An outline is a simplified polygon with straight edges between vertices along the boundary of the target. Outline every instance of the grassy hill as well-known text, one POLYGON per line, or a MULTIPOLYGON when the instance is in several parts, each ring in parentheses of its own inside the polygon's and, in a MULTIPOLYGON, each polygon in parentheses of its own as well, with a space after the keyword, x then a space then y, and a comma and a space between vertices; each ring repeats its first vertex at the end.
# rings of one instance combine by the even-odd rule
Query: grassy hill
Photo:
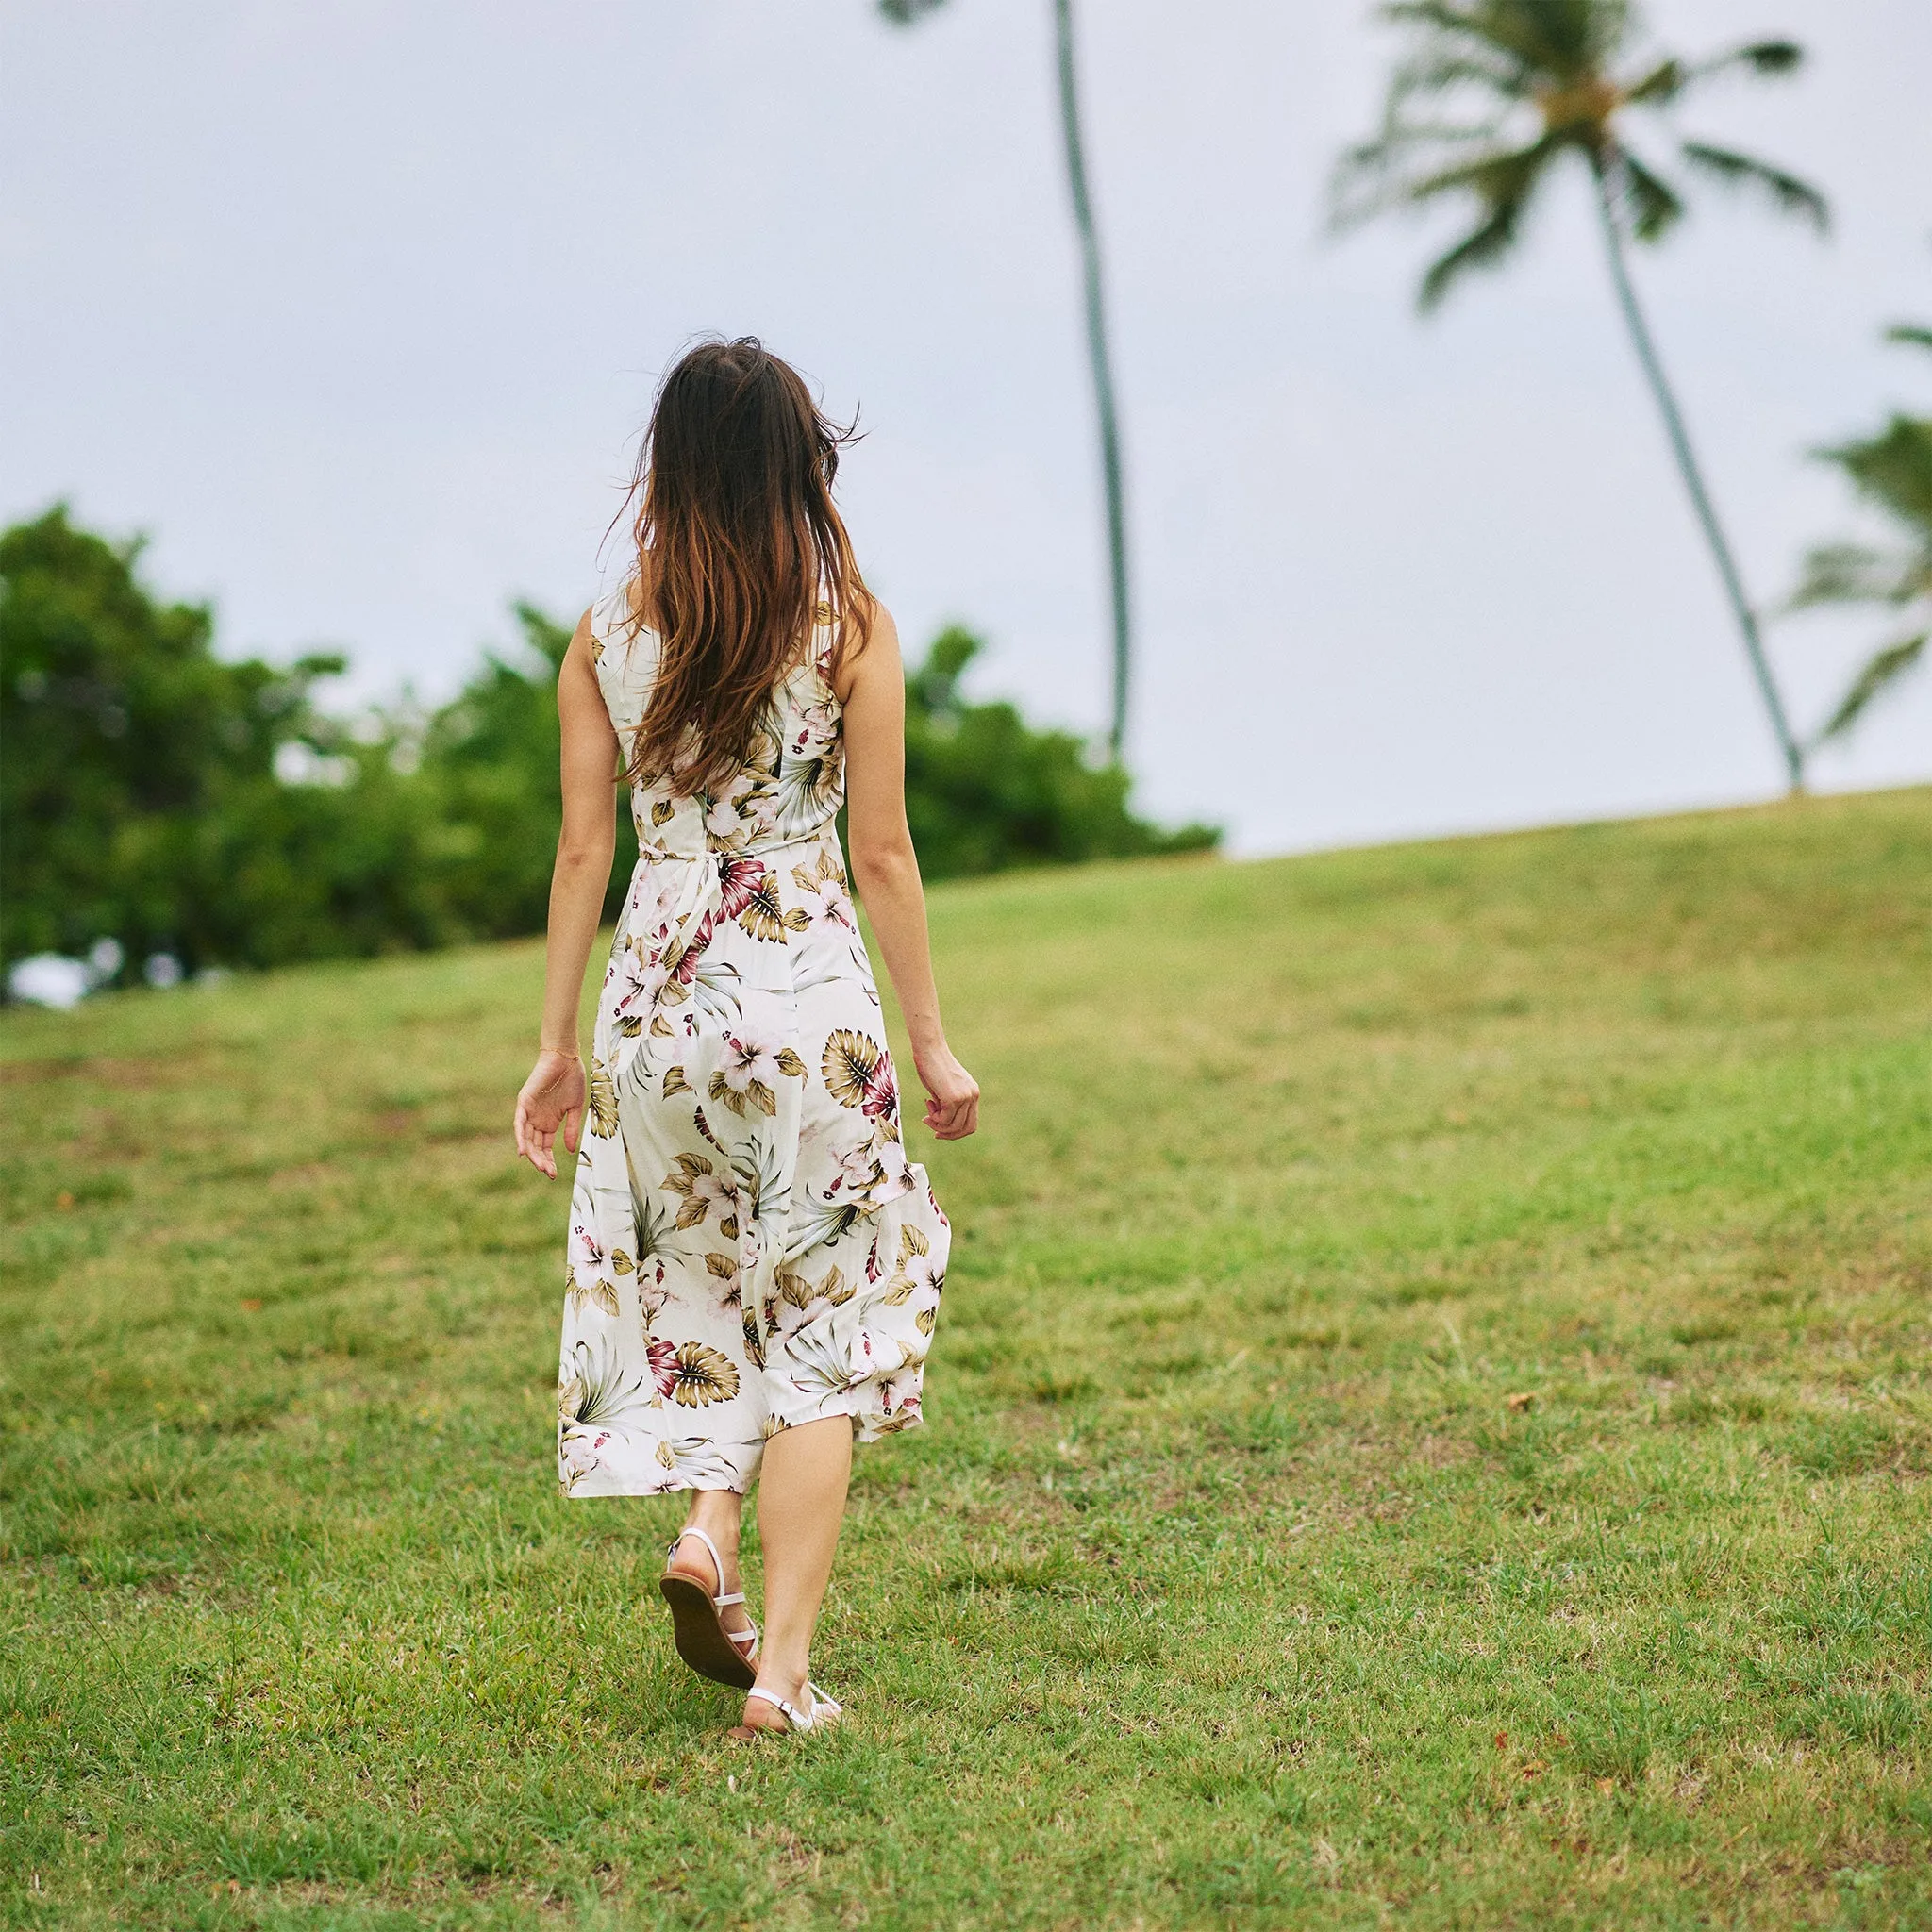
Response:
POLYGON ((937 891, 934 926, 956 1041, 988 1094, 980 1140, 922 1148, 959 1232, 928 1392, 929 1428, 862 1455, 820 1673, 853 1713, 842 1734, 745 1754, 717 1741, 735 1707, 673 1660, 653 1586, 675 1503, 563 1503, 550 1476, 563 1191, 512 1164, 508 1112, 535 1026, 540 949, 520 943, 0 1018, 7 1105, 0 1922, 18 1927, 1274 1926, 1873 1925, 1932 1924, 1932 791, 1252 864, 1155 863, 1011 877, 937 891))

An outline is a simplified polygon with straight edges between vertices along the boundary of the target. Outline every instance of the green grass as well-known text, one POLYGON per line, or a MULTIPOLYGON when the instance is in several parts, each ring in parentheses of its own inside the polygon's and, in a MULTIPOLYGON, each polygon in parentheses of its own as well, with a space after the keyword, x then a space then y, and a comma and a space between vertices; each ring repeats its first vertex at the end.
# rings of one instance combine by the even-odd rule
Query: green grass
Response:
POLYGON ((540 956, 532 944, 311 971, 0 1021, 7 1109, 0 1921, 9 1927, 1295 1926, 1932 1925, 1932 791, 1255 864, 1162 863, 1014 877, 936 891, 933 921, 957 1041, 988 1093, 979 1140, 924 1151, 958 1230, 922 1432, 862 1454, 819 1673, 852 1709, 842 1733, 745 1754, 719 1741, 735 1706, 674 1663, 653 1586, 674 1502, 562 1502, 550 1474, 563 1193, 511 1163, 507 1116, 534 1027, 540 956))

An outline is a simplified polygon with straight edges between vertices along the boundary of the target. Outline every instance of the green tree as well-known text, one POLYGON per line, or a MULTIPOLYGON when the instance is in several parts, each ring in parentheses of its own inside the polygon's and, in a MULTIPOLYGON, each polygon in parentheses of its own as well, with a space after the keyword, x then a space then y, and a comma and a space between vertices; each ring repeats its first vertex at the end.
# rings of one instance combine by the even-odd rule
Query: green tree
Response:
POLYGON ((906 791, 908 820, 924 874, 930 878, 987 873, 1010 867, 1209 849, 1219 841, 1217 829, 1197 824, 1168 832, 1135 817, 1126 809, 1130 780, 1118 761, 1097 771, 1086 761, 1080 741, 1071 733, 1032 728, 1010 703, 967 704, 959 692, 960 675, 983 646, 974 634, 955 625, 939 634, 921 665, 908 672, 906 791))
MULTIPOLYGON (((1337 169, 1333 207, 1338 225, 1351 226, 1391 208, 1450 201, 1470 204, 1474 225, 1429 266, 1420 285, 1419 307, 1429 311, 1470 272, 1496 267, 1511 257, 1533 202, 1560 166, 1579 160, 1589 174, 1617 302, 1722 583, 1794 791, 1803 784, 1805 750, 1792 731, 1762 643, 1759 626, 1628 270, 1627 244, 1659 242, 1685 213, 1684 192, 1633 144, 1632 124, 1643 114, 1659 115, 1719 75, 1786 76, 1802 65, 1802 49, 1786 39, 1755 42, 1696 63, 1670 56, 1635 58, 1641 36, 1637 9, 1623 0, 1400 0, 1381 11, 1406 37, 1375 136, 1345 153, 1337 169)), ((1726 147, 1671 136, 1684 170, 1721 186, 1759 190, 1774 209, 1826 229, 1827 206, 1816 189, 1770 163, 1726 147)))
POLYGON ((312 687, 343 668, 340 656, 308 655, 288 668, 216 658, 208 607, 157 602, 136 575, 140 542, 115 544, 74 527, 59 505, 0 537, 0 963, 42 950, 78 951, 104 935, 119 939, 134 964, 149 952, 171 951, 191 967, 216 961, 258 963, 437 937, 438 923, 404 891, 411 842, 407 811, 378 753, 354 744, 313 708, 312 687), (289 786, 276 774, 277 755, 296 744, 353 787, 289 786))
MULTIPOLYGON (((507 937, 541 932, 547 920, 549 887, 561 819, 558 774, 561 742, 555 685, 573 631, 526 602, 513 606, 525 646, 519 655, 486 654, 483 666, 454 700, 435 713, 408 749, 425 814, 432 824, 438 891, 466 932, 478 937, 507 937)), ((628 812, 619 809, 618 863, 614 865, 607 909, 613 918, 622 906, 637 850, 628 812)))
MULTIPOLYGON (((1896 412, 1875 435, 1818 452, 1842 469, 1857 491, 1900 525, 1905 541, 1888 551, 1847 541, 1822 546, 1809 553, 1800 585, 1790 601, 1791 608, 1841 604, 1876 605, 1904 614, 1905 634, 1881 645, 1858 671, 1839 704, 1811 741, 1814 747, 1847 734, 1874 699, 1921 660, 1932 633, 1932 419, 1896 412)), ((1890 340, 1932 349, 1932 328, 1900 325, 1888 332, 1890 340)))
MULTIPOLYGON (((1107 320, 1098 230, 1091 196, 1079 108, 1075 46, 1071 0, 1053 0, 1058 85, 1064 159, 1082 262, 1086 338, 1095 399, 1108 534, 1112 626, 1112 688, 1108 742, 1114 761, 1122 759, 1127 722, 1132 646, 1132 620, 1125 522, 1124 468, 1107 320)), ((879 0, 880 11, 894 24, 908 25, 941 6, 943 0, 879 0)))

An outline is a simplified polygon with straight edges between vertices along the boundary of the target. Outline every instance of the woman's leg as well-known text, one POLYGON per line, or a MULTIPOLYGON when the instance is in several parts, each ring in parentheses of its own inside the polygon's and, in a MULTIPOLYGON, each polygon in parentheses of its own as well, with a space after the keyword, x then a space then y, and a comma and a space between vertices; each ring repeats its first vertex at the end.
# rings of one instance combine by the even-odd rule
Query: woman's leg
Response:
MULTIPOLYGON (((810 1644, 832 1566, 846 1498, 852 1459, 853 1428, 849 1418, 839 1416, 779 1431, 765 1444, 758 1487, 758 1519, 763 1558, 766 1622, 758 1682, 795 1704, 802 1704, 809 1669, 810 1644)), ((747 1706, 747 1720, 755 1728, 768 1728, 783 1719, 760 1700, 747 1706)))
MULTIPOLYGON (((693 1490, 691 1494, 685 1526, 701 1530, 716 1544, 724 1571, 715 1580, 709 1553, 696 1538, 681 1539, 673 1551, 666 1568, 693 1579, 710 1595, 738 1593, 741 1589, 739 1560, 742 1493, 724 1490, 693 1490)), ((744 1604, 729 1606, 718 1613, 726 1632, 742 1632, 753 1627, 744 1604)))

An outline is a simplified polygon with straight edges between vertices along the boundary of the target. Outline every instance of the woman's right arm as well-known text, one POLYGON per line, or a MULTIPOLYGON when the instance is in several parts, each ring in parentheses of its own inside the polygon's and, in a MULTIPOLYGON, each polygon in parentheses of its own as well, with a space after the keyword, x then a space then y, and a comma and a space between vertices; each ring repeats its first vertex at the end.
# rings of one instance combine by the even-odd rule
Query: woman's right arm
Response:
POLYGON ((905 683, 896 627, 883 606, 877 606, 872 635, 862 651, 840 670, 847 768, 848 841, 855 883, 879 943, 911 1040, 916 1072, 928 1096, 924 1124, 941 1140, 962 1139, 976 1129, 980 1088, 950 1050, 945 1038, 932 970, 923 886, 905 810, 905 683))
POLYGON ((577 1041, 577 1015, 585 970, 597 933, 610 874, 615 837, 615 777, 619 747, 591 659, 591 615, 586 611, 559 670, 557 691, 561 732, 562 823, 550 893, 544 1004, 537 1061, 517 1100, 514 1126, 517 1152, 545 1174, 556 1178, 555 1141, 559 1130, 570 1152, 577 1151, 585 1104, 585 1079, 577 1041))

